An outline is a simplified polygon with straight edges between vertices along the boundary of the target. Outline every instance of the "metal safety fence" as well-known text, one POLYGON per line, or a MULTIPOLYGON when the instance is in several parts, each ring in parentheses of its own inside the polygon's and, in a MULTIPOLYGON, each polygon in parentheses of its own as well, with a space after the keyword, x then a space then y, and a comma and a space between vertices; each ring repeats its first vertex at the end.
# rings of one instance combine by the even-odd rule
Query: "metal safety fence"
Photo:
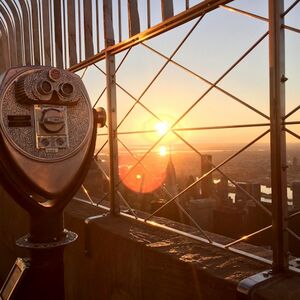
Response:
MULTIPOLYGON (((289 209, 288 188, 289 169, 287 151, 290 139, 294 142, 300 138, 297 129, 300 122, 297 117, 300 107, 297 103, 298 94, 296 65, 300 63, 295 53, 299 43, 300 26, 299 21, 299 0, 293 1, 274 0, 256 1, 252 6, 242 1, 207 0, 203 1, 154 1, 102 1, 75 1, 74 10, 78 15, 75 20, 75 51, 71 52, 69 21, 59 16, 65 30, 60 30, 63 43, 57 43, 56 27, 52 29, 50 48, 50 61, 46 59, 43 43, 39 42, 39 51, 31 51, 30 63, 39 63, 31 54, 38 53, 42 63, 66 67, 79 74, 86 84, 94 106, 105 106, 108 114, 107 128, 99 131, 93 174, 102 190, 98 197, 85 183, 82 187, 84 197, 76 196, 77 200, 109 210, 113 214, 123 216, 184 235, 190 238, 203 242, 271 264, 273 271, 278 272, 288 269, 298 271, 294 258, 289 252, 289 240, 294 239, 300 242, 299 235, 290 222, 299 215, 300 211, 289 209), (220 186, 222 180, 242 198, 247 198, 246 210, 255 207, 265 221, 263 226, 236 238, 222 239, 205 225, 194 211, 197 201, 192 208, 189 196, 201 187, 203 193, 206 184, 210 190, 213 177, 220 186), (263 168, 271 188, 270 206, 261 201, 240 179, 249 166, 242 161, 246 158, 259 165, 257 159, 246 156, 253 147, 260 147, 260 141, 267 144, 269 165, 263 168), (195 177, 178 186, 174 169, 176 153, 181 150, 192 156, 197 169, 203 168, 195 177), (206 139, 211 143, 226 139, 230 142, 231 132, 245 132, 239 136, 243 143, 237 144, 214 162, 201 143, 206 139), (250 253, 254 248, 241 247, 241 243, 267 233, 271 236, 270 245, 273 254, 250 253), (187 226, 176 226, 160 219, 162 212, 171 208, 187 226), (241 74, 246 79, 243 84, 238 75, 232 83, 226 80, 235 72, 239 74, 241 66, 250 57, 254 66, 248 65, 241 74), (253 100, 251 93, 239 85, 248 85, 250 76, 254 80, 251 92, 262 99, 253 100), (171 117, 162 114, 163 100, 153 101, 154 97, 169 98, 166 110, 171 117), (253 32, 243 31, 249 25, 239 28, 234 27, 245 20, 252 24, 253 32), (236 175, 231 172, 232 162, 239 158, 238 163, 242 166, 236 175), (206 69, 204 63, 200 64, 196 56, 202 56, 208 60, 206 69), (243 122, 244 112, 250 113, 249 121, 243 122), (209 108, 200 106, 211 101, 215 106, 209 108), (243 40, 244 44, 228 44, 239 39, 243 40), (220 30, 229 23, 231 31, 220 30), (176 80, 175 72, 186 75, 176 80), (57 51, 61 51, 63 58, 58 61, 57 51), (161 164, 166 169, 165 175, 161 175, 161 164), (190 87, 181 91, 176 85, 190 87), (217 36, 221 37, 217 45, 213 39, 217 36), (101 33, 103 33, 103 47, 101 51, 101 33), (229 102, 215 101, 223 97, 229 102), (162 90, 166 90, 167 96, 163 95, 162 90), (185 59, 189 54, 193 59, 185 59), (231 23, 236 16, 236 23, 231 23), (256 89, 262 91, 255 94, 256 89)), ((213 210, 212 202, 227 202, 217 193, 209 193, 207 205, 213 210)), ((60 6, 66 11, 72 1, 61 1, 60 6)), ((7 20, 1 18, 2 29, 8 31, 7 20)), ((186 159, 187 163, 181 162, 183 170, 189 168, 190 161, 186 159)), ((295 160, 294 166, 293 179, 297 179, 297 164, 295 160)), ((11 49, 11 42, 8 38, 4 44, 7 49, 11 49)), ((17 9, 23 1, 13 1, 17 9)), ((40 41, 44 37, 40 21, 40 41)), ((50 8, 57 2, 49 1, 50 8)), ((1 7, 8 11, 8 4, 1 7)), ((37 2, 42 13, 41 2, 37 2)), ((56 12, 52 7, 53 19, 56 12)))

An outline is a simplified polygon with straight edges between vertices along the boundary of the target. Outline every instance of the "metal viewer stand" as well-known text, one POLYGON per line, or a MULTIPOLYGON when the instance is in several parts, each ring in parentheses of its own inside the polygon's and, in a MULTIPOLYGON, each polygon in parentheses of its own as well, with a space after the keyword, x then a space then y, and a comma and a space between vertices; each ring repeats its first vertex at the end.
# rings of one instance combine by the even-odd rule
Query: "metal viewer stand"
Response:
POLYGON ((67 71, 49 67, 22 67, 8 70, 1 83, 0 90, 0 172, 1 183, 18 204, 22 206, 30 215, 30 232, 16 241, 17 246, 28 249, 29 258, 18 258, 11 270, 0 292, 1 299, 29 299, 58 300, 65 299, 64 292, 64 247, 76 240, 78 234, 64 229, 63 211, 66 205, 72 198, 83 181, 94 153, 97 128, 98 123, 103 128, 106 119, 104 109, 96 111, 92 109, 88 95, 80 78, 76 75, 67 71))

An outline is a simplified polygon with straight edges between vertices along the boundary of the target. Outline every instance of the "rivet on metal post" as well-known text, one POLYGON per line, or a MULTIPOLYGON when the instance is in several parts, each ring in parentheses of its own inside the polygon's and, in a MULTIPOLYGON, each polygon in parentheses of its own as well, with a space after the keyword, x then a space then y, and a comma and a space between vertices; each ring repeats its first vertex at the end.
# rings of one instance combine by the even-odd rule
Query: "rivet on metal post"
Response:
POLYGON ((282 74, 281 79, 280 79, 282 83, 286 82, 288 79, 284 74, 282 74))

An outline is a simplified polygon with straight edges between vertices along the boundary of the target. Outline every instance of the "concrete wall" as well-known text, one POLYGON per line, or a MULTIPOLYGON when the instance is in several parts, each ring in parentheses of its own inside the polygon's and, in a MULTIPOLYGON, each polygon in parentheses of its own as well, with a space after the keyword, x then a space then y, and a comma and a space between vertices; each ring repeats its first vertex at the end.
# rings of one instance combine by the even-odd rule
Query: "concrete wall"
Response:
MULTIPOLYGON (((148 299, 180 300, 203 299, 236 299, 236 285, 244 278, 268 268, 266 265, 233 254, 229 252, 218 249, 206 244, 199 243, 184 237, 122 217, 104 216, 92 221, 87 225, 83 222, 87 216, 103 214, 104 211, 73 200, 67 207, 65 213, 65 219, 66 227, 78 233, 80 238, 73 244, 66 248, 65 259, 65 270, 66 292, 67 299, 103 299, 107 300, 148 299)), ((16 256, 22 254, 14 245, 14 240, 27 232, 28 224, 27 215, 14 202, 1 192, 0 211, 0 253, 1 257, 0 270, 0 279, 2 283, 16 256)))

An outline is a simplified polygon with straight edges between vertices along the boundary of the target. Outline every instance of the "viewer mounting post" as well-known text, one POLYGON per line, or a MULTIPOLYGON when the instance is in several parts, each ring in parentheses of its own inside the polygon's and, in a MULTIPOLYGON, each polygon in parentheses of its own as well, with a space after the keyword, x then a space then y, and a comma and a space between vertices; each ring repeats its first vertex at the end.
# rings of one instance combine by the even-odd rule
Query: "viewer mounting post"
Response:
POLYGON ((285 74, 285 55, 284 20, 283 14, 284 10, 284 0, 269 0, 269 61, 270 83, 270 117, 271 129, 270 133, 271 137, 271 163, 272 201, 272 210, 273 216, 272 220, 273 230, 273 273, 283 272, 288 269, 288 259, 287 220, 287 176, 286 147, 286 138, 284 129, 285 105, 285 81, 287 80, 285 74))

